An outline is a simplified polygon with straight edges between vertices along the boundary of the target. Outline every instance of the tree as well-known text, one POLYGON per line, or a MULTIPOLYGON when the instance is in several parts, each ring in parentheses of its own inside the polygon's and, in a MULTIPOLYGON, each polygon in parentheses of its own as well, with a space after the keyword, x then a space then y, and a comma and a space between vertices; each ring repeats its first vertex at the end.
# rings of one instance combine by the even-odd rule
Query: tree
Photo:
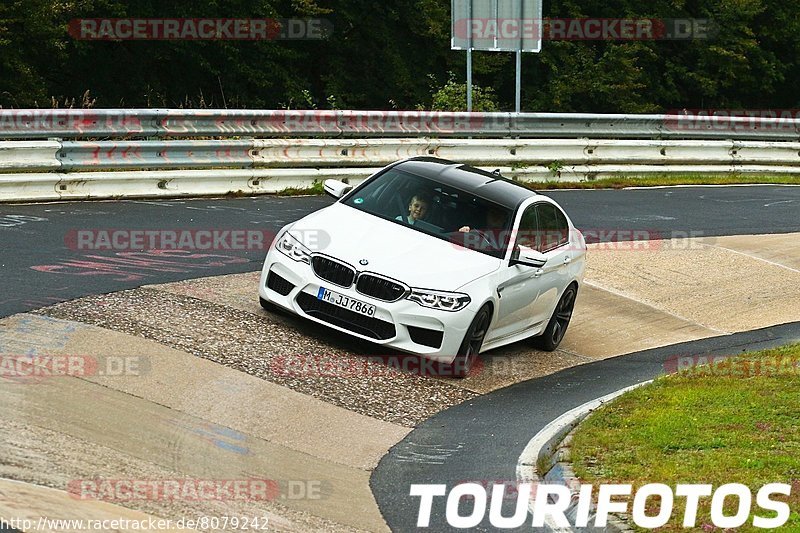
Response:
MULTIPOLYGON (((179 0, 165 4, 159 0, 5 0, 0 6, 0 106, 38 107, 81 105, 81 95, 90 94, 98 107, 296 107, 373 109, 464 108, 465 52, 450 50, 450 8, 447 0, 210 0, 206 2, 179 0), (214 18, 262 18, 323 17, 333 23, 334 31, 328 40, 288 41, 90 41, 73 39, 67 32, 69 21, 78 18, 127 18, 209 17, 214 18), (431 97, 430 77, 438 81, 431 97)), ((713 20, 718 31, 710 39, 631 41, 545 41, 541 54, 523 54, 523 109, 528 111, 651 112, 682 108, 717 107, 753 108, 798 106, 800 77, 800 5, 779 0, 577 0, 553 0, 546 5, 545 17, 635 18, 713 20)), ((514 59, 512 53, 476 52, 473 56, 476 109, 514 109, 514 59)))

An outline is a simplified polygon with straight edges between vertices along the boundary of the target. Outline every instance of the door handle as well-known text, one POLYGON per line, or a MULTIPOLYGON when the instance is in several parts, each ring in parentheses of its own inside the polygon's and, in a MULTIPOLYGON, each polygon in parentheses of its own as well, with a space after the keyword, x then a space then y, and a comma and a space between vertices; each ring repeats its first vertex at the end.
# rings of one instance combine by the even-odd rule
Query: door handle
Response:
POLYGON ((571 262, 571 258, 570 256, 566 256, 564 260, 564 264, 569 264, 571 262))
POLYGON ((544 272, 542 268, 538 269, 534 272, 533 277, 536 278, 540 277, 543 273, 544 272))

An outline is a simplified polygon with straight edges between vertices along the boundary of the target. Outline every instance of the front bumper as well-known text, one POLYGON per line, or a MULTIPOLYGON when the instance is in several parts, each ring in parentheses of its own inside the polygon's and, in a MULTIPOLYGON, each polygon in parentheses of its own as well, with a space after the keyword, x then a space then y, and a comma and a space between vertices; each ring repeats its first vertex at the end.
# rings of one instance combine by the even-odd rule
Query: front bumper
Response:
POLYGON ((394 349, 421 355, 439 362, 450 363, 454 360, 465 334, 475 315, 474 302, 462 310, 455 312, 442 311, 425 307, 404 298, 395 302, 387 302, 359 293, 354 286, 344 288, 317 277, 310 265, 292 260, 276 250, 270 249, 262 269, 259 287, 259 294, 261 298, 310 320, 363 339, 394 349), (346 311, 316 299, 321 286, 347 296, 377 306, 374 318, 363 317, 352 311, 346 311), (273 289, 267 286, 270 271, 281 278, 271 278, 273 289), (441 334, 441 345, 435 346, 437 342, 441 334))

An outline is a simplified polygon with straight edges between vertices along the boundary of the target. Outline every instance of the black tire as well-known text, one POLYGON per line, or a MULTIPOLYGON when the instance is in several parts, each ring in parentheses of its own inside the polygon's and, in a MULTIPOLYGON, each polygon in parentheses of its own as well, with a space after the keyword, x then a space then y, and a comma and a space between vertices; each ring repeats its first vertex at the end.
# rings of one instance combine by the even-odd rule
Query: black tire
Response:
POLYGON ((491 321, 491 313, 488 305, 484 305, 478 312, 470 325, 460 346, 455 359, 451 365, 452 376, 458 378, 463 378, 468 375, 474 363, 478 356, 481 347, 491 321))
POLYGON ((546 328, 542 334, 534 338, 534 343, 537 348, 544 351, 554 351, 562 341, 570 322, 574 307, 577 290, 576 285, 570 285, 564 292, 556 307, 552 316, 546 328))

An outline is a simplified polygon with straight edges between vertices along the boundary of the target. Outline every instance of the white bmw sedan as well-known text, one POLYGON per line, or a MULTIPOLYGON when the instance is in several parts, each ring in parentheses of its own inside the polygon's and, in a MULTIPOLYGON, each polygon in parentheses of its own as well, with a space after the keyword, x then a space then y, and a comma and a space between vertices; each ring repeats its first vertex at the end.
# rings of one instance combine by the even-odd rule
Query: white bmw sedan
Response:
POLYGON ((265 309, 281 308, 320 324, 394 349, 419 354, 452 368, 452 376, 466 376, 478 353, 534 336, 537 348, 553 351, 563 338, 572 315, 575 298, 585 270, 586 245, 583 237, 556 202, 508 179, 469 166, 422 156, 391 164, 355 188, 336 180, 327 180, 323 188, 338 201, 283 228, 272 243, 264 262, 259 288, 260 302, 265 309))

